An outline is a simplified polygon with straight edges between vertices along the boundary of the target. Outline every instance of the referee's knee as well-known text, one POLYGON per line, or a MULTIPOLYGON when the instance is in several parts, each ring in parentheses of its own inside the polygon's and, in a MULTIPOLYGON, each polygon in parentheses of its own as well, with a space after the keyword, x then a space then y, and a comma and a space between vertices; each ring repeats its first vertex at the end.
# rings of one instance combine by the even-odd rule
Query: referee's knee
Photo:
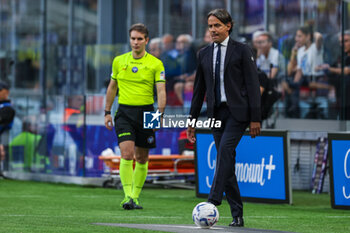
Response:
POLYGON ((144 164, 148 162, 149 150, 150 149, 144 148, 136 147, 135 156, 137 162, 141 164, 144 164))
POLYGON ((148 157, 144 157, 140 158, 141 157, 136 157, 136 161, 141 164, 146 164, 148 161, 148 157))
POLYGON ((121 158, 125 159, 126 160, 132 160, 134 159, 134 155, 135 151, 132 149, 124 149, 126 150, 121 150, 121 158))

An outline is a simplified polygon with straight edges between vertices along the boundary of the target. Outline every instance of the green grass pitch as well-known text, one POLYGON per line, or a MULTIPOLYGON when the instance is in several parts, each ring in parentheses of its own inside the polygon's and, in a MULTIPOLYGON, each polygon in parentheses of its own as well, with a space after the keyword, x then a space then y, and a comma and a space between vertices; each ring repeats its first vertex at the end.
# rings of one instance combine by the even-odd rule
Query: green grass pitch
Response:
MULTIPOLYGON (((91 223, 114 223, 193 224, 191 216, 192 210, 196 204, 206 199, 196 198, 194 190, 144 188, 140 198, 144 210, 136 210, 126 211, 118 206, 123 196, 122 190, 87 187, 72 185, 54 184, 35 182, 7 180, 1 179, 0 184, 0 232, 85 232, 152 232, 152 231, 94 225, 91 223)), ((293 192, 293 205, 245 203, 244 208, 245 226, 249 228, 267 229, 297 232, 350 232, 350 211, 331 209, 329 194, 314 195, 308 192, 299 192, 293 192)), ((218 225, 228 225, 231 221, 228 205, 225 200, 223 205, 219 206, 220 218, 218 225)))

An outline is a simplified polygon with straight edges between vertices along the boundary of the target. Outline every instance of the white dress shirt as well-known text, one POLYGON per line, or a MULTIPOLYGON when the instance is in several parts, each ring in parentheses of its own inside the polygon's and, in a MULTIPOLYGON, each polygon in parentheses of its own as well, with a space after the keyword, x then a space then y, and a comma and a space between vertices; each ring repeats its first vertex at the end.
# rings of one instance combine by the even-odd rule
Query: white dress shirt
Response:
MULTIPOLYGON (((221 44, 221 48, 220 71, 220 86, 221 98, 221 102, 227 102, 227 100, 224 85, 224 69, 225 59, 228 43, 229 39, 229 35, 221 44)), ((213 60, 213 76, 215 82, 215 66, 217 53, 218 45, 217 43, 214 43, 213 60)))

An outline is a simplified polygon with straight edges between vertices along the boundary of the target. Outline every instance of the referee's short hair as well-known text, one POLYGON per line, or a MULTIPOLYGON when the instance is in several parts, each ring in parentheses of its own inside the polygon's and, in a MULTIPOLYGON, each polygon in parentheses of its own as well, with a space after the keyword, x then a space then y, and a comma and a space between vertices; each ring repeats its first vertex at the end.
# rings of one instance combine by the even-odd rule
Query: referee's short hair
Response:
POLYGON ((231 23, 231 27, 229 31, 229 35, 232 32, 234 24, 234 21, 233 21, 231 16, 227 10, 225 9, 215 9, 211 11, 210 11, 207 16, 207 20, 210 16, 214 16, 218 19, 223 23, 226 25, 227 23, 231 23))
POLYGON ((129 37, 132 31, 136 31, 141 33, 145 35, 145 38, 148 38, 149 33, 147 28, 144 24, 140 23, 136 23, 138 24, 134 24, 130 27, 129 32, 129 37))

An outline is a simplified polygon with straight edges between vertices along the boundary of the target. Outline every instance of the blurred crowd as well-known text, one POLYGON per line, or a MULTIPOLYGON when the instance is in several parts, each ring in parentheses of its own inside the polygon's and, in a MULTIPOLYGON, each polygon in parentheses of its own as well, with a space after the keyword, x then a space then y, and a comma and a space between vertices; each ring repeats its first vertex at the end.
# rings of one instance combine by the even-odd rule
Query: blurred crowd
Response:
MULTIPOLYGON (((256 55, 256 63, 258 68, 262 94, 267 91, 266 95, 275 91, 274 98, 262 98, 262 105, 268 106, 268 112, 264 119, 281 113, 285 117, 292 118, 333 119, 340 119, 340 108, 346 105, 345 118, 350 119, 349 93, 342 90, 349 90, 350 60, 350 30, 345 31, 344 40, 344 73, 345 81, 342 80, 341 57, 341 47, 342 39, 341 34, 326 35, 314 30, 312 24, 301 27, 289 35, 278 38, 268 31, 259 30, 253 33, 250 38, 238 38, 239 41, 250 44, 256 55)), ((189 107, 192 96, 193 83, 195 78, 196 62, 196 57, 198 50, 211 43, 211 39, 208 29, 201 41, 194 41, 191 35, 185 34, 175 36, 167 34, 160 38, 151 38, 148 48, 149 52, 163 61, 165 67, 167 82, 167 105, 189 107)))
MULTIPOLYGON (((193 84, 195 76, 197 52, 199 49, 198 45, 194 42, 192 36, 188 34, 182 34, 175 38, 172 34, 167 34, 160 38, 154 38, 149 41, 149 52, 158 58, 162 60, 164 65, 167 81, 166 87, 167 91, 167 103, 171 106, 183 106, 188 107, 188 104, 192 97, 193 84)), ((211 42, 210 37, 199 46, 203 46, 211 42)))

